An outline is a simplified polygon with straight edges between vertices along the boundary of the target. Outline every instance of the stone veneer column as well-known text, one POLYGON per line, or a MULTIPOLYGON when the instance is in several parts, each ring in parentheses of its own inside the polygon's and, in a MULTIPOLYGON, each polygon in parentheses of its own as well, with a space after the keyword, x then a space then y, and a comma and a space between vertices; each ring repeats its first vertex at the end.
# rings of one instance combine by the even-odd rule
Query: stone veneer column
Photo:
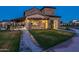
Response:
POLYGON ((25 24, 25 26, 28 31, 29 29, 29 21, 26 17, 25 24))
POLYGON ((57 29, 56 30, 59 28, 60 24, 59 18, 55 18, 53 22, 53 29, 57 29))

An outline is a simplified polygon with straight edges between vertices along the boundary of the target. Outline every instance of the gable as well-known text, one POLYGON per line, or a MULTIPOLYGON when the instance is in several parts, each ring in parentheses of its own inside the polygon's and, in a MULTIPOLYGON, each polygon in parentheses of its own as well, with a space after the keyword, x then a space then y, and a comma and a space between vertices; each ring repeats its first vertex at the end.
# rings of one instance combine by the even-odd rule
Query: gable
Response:
POLYGON ((27 16, 27 18, 47 18, 45 16, 37 14, 33 14, 35 15, 27 16))

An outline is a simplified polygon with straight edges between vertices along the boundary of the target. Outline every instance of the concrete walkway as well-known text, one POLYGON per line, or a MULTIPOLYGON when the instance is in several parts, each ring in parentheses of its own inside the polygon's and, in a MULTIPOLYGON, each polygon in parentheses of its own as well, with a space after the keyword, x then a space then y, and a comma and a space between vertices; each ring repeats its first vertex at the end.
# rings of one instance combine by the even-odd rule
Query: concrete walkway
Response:
POLYGON ((20 51, 25 51, 30 52, 28 51, 37 52, 42 51, 42 49, 35 44, 32 39, 31 36, 30 36, 28 31, 27 30, 23 30, 23 33, 22 38, 20 44, 20 51))
POLYGON ((79 52, 79 30, 77 29, 73 29, 71 30, 75 31, 76 35, 71 39, 65 42, 58 45, 54 47, 49 49, 49 51, 52 51, 53 50, 57 52, 79 52))

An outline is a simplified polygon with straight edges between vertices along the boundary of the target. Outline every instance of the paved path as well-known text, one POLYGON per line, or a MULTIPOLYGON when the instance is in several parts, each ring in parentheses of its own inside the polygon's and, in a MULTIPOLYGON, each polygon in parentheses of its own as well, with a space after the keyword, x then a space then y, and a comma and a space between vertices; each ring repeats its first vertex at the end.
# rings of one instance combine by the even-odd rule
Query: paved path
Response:
POLYGON ((30 35, 29 36, 29 32, 26 30, 24 30, 23 33, 22 38, 20 44, 20 51, 29 51, 38 52, 43 50, 34 43, 33 42, 33 41, 30 35))
POLYGON ((79 52, 79 30, 75 29, 73 29, 71 30, 75 31, 76 35, 71 39, 65 42, 58 45, 54 47, 49 49, 49 51, 53 51, 53 50, 57 52, 79 52))

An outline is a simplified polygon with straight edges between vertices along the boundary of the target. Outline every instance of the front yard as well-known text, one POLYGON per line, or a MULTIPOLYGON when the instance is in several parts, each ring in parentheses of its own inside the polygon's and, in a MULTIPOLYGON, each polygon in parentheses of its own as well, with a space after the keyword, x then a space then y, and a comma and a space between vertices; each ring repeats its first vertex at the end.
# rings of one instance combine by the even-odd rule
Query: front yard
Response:
POLYGON ((42 48, 46 49, 54 46, 67 40, 71 38, 74 34, 74 33, 62 31, 50 30, 30 30, 30 32, 34 37, 38 43, 39 43, 42 48))
POLYGON ((19 31, 0 31, 0 51, 8 51, 6 52, 11 51, 15 51, 13 52, 18 51, 19 51, 19 47, 20 37, 21 32, 19 31))

